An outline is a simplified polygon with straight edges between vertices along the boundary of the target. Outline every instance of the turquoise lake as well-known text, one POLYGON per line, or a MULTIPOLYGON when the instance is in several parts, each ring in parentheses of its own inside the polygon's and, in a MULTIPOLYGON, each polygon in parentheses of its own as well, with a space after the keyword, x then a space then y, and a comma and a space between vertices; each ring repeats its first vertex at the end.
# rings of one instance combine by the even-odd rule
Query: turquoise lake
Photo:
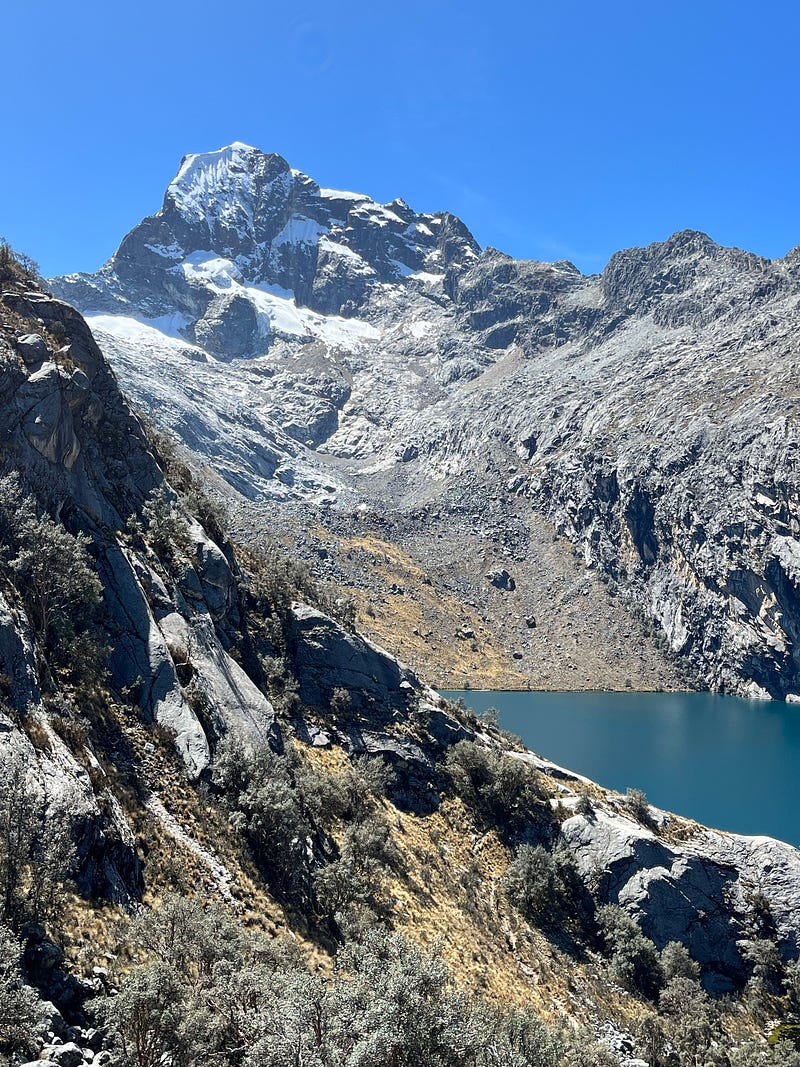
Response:
POLYGON ((525 745, 540 755, 620 792, 631 786, 643 790, 652 803, 716 828, 747 834, 766 834, 800 846, 800 705, 750 701, 704 693, 563 693, 476 691, 443 693, 451 700, 460 696, 478 714, 493 706, 500 712, 500 727, 522 737, 525 745))

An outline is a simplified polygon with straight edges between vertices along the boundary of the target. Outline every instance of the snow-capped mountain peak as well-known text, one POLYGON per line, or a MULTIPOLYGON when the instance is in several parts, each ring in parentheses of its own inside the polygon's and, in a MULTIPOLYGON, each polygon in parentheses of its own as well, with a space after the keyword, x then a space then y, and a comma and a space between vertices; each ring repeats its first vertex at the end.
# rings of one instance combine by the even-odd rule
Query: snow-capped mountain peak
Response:
POLYGON ((234 219, 243 211, 243 220, 251 230, 254 222, 253 211, 259 196, 259 182, 268 174, 268 181, 281 181, 287 186, 291 184, 292 176, 288 163, 278 155, 265 155, 256 149, 238 141, 215 152, 186 155, 182 161, 178 173, 167 188, 166 197, 185 218, 194 220, 213 219, 227 215, 234 219))
POLYGON ((382 206, 364 194, 324 188, 282 158, 237 141, 214 152, 186 155, 168 187, 160 210, 131 230, 107 265, 95 275, 74 275, 55 281, 61 293, 88 312, 117 312, 149 319, 180 315, 189 323, 186 338, 214 355, 229 345, 213 341, 221 321, 236 320, 234 354, 261 354, 277 331, 263 328, 263 301, 253 296, 254 291, 277 290, 296 305, 322 315, 375 319, 377 298, 385 303, 385 287, 420 286, 420 276, 435 280, 475 259, 479 249, 464 225, 445 214, 417 214, 401 199, 382 206))

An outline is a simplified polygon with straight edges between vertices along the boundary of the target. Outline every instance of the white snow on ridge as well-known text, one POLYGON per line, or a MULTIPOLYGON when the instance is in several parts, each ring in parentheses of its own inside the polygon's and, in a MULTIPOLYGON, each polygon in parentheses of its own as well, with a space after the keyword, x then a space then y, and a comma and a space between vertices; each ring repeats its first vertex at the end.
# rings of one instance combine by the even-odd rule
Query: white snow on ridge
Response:
POLYGON ((394 223, 403 224, 403 219, 389 208, 370 201, 361 205, 353 210, 353 214, 360 218, 367 220, 382 228, 394 223))
POLYGON ((366 275, 374 276, 376 272, 372 266, 357 252, 345 245, 336 242, 326 237, 321 237, 319 244, 320 250, 346 259, 351 263, 351 269, 356 273, 366 275))
POLYGON ((406 330, 416 339, 422 339, 429 335, 434 328, 433 322, 422 320, 413 320, 406 323, 406 330))
POLYGON ((340 244, 327 237, 323 237, 320 241, 320 249, 346 258, 359 261, 365 263, 362 256, 346 245, 340 244))
POLYGON ((184 249, 174 241, 169 246, 145 243, 145 247, 149 250, 162 257, 175 260, 180 259, 184 256, 184 249))
MULTIPOLYGON (((330 346, 352 350, 361 343, 377 340, 382 332, 367 322, 338 316, 326 316, 296 305, 292 293, 277 287, 242 286, 238 281, 238 271, 232 263, 219 257, 205 261, 201 258, 209 253, 199 252, 179 266, 187 276, 203 283, 207 288, 219 293, 235 289, 252 303, 258 316, 261 335, 265 338, 276 335, 288 338, 318 339, 330 346)), ((211 359, 203 349, 186 340, 179 332, 193 321, 177 313, 153 319, 103 314, 86 314, 91 329, 107 334, 154 357, 158 356, 158 349, 171 350, 195 361, 211 359)))
POLYGON ((177 313, 170 316, 163 316, 153 319, 143 319, 129 316, 102 314, 87 314, 85 318, 93 333, 107 334, 128 345, 134 345, 140 352, 158 356, 160 349, 183 355, 195 361, 207 361, 208 357, 202 349, 183 338, 178 331, 187 325, 189 320, 177 313))
POLYGON ((353 192, 336 190, 327 188, 319 188, 319 196, 324 199, 348 200, 359 201, 367 201, 371 198, 365 194, 353 192))
POLYGON ((271 242, 273 248, 278 246, 300 244, 316 244, 321 236, 326 233, 328 228, 313 220, 304 216, 295 214, 291 216, 283 228, 271 242))
MULTIPOLYGON (((360 320, 319 314, 306 308, 298 307, 291 292, 276 286, 245 285, 242 274, 234 262, 207 250, 201 250, 186 257, 183 262, 172 269, 183 273, 187 281, 194 282, 215 293, 235 292, 250 300, 258 313, 260 334, 266 339, 273 334, 297 338, 317 338, 332 346, 350 348, 363 341, 376 340, 381 332, 370 324, 360 320)), ((344 251, 343 246, 335 246, 344 251)), ((360 260, 356 253, 351 254, 360 260)))
POLYGON ((221 163, 228 163, 236 159, 243 154, 251 154, 259 150, 240 142, 235 142, 218 150, 204 153, 187 154, 182 161, 179 171, 171 185, 184 181, 191 175, 204 168, 212 168, 221 163))
POLYGON ((363 320, 345 318, 338 316, 325 316, 306 308, 298 307, 290 294, 278 287, 243 287, 242 291, 252 302, 260 316, 265 334, 274 333, 290 337, 307 337, 318 338, 333 347, 352 348, 360 342, 379 339, 381 331, 363 320))
POLYGON ((230 260, 220 256, 210 250, 199 250, 186 257, 177 269, 183 272, 187 280, 209 285, 219 291, 231 288, 234 283, 243 283, 243 277, 238 267, 230 260))
POLYGON ((433 273, 422 271, 416 271, 418 272, 413 272, 408 275, 411 278, 425 283, 432 284, 441 282, 445 276, 444 273, 433 273))
POLYGON ((237 142, 216 152, 185 156, 177 175, 168 187, 167 194, 185 217, 210 224, 216 217, 232 226, 242 217, 252 232, 253 221, 254 177, 242 157, 253 154, 257 150, 237 142))

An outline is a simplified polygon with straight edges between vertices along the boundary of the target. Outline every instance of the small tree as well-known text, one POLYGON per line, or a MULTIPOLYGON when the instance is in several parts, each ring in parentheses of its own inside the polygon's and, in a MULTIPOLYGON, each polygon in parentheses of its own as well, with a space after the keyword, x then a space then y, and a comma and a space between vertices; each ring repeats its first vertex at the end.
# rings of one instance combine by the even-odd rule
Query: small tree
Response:
POLYGON ((795 960, 785 964, 784 989, 791 1008, 795 1012, 800 1011, 800 960, 795 960))
POLYGON ((631 816, 644 825, 648 827, 652 825, 652 817, 650 813, 650 807, 645 793, 641 790, 634 788, 628 788, 625 797, 625 804, 631 816))
POLYGON ((309 852, 308 843, 314 829, 295 781, 290 754, 279 756, 265 744, 250 749, 240 738, 228 736, 220 745, 212 769, 212 781, 222 794, 232 826, 244 835, 256 861, 278 890, 294 896, 306 896, 310 890, 309 852))
POLYGON ((156 554, 162 561, 167 562, 172 559, 176 547, 185 548, 187 544, 187 530, 185 521, 181 515, 177 501, 164 490, 158 488, 153 490, 144 505, 142 511, 148 538, 156 554))
POLYGON ((741 951, 743 958, 753 966, 749 981, 750 987, 759 994, 766 997, 775 995, 780 991, 783 974, 783 965, 776 945, 773 941, 766 939, 755 939, 741 943, 741 951))
POLYGON ((64 883, 74 860, 74 851, 67 819, 57 811, 48 811, 45 798, 39 794, 28 780, 32 770, 25 755, 14 749, 7 749, 0 757, 0 781, 4 782, 0 794, 0 920, 16 928, 26 920, 41 921, 51 918, 61 901, 64 883))
POLYGON ((700 972, 700 968, 697 962, 693 959, 684 945, 679 942, 671 941, 661 951, 660 960, 665 982, 668 982, 675 978, 682 978, 694 980, 698 979, 700 972))
POLYGON ((46 515, 39 517, 30 514, 17 527, 16 535, 20 548, 10 564, 23 595, 36 633, 43 645, 47 645, 52 636, 67 636, 74 633, 75 623, 91 613, 102 601, 102 585, 92 567, 87 549, 92 541, 83 533, 74 536, 46 515))
POLYGON ((502 884, 509 901, 529 920, 538 924, 557 924, 584 926, 590 912, 587 903, 588 894, 580 878, 573 854, 567 847, 559 846, 551 852, 538 845, 534 847, 523 843, 503 878, 502 884))
POLYGON ((315 876, 315 892, 321 910, 330 916, 346 911, 351 905, 363 905, 373 911, 379 911, 385 906, 384 893, 387 876, 401 868, 401 855, 391 836, 389 825, 384 818, 376 813, 348 826, 338 859, 319 870, 315 876))
POLYGON ((663 983, 663 974, 658 952, 654 943, 644 935, 636 922, 619 905, 607 904, 598 909, 598 924, 611 956, 610 971, 613 978, 628 991, 640 993, 650 999, 654 999, 663 983))
POLYGON ((95 1002, 98 1012, 115 1040, 121 1063, 126 1067, 157 1067, 166 1062, 179 1061, 184 1042, 183 1030, 186 996, 186 990, 175 970, 161 961, 135 968, 126 978, 116 997, 95 1002))
POLYGON ((547 921, 557 917, 561 910, 561 902, 558 897, 558 885, 555 867, 551 854, 539 845, 533 847, 524 843, 518 851, 516 857, 505 873, 502 884, 509 901, 528 918, 535 921, 547 921))
POLYGON ((586 818, 591 819, 594 814, 594 804, 588 790, 584 789, 580 793, 574 808, 575 813, 582 815, 586 818))
POLYGON ((44 1018, 41 1004, 31 988, 23 984, 20 962, 23 947, 9 929, 0 924, 0 1053, 22 1053, 30 1056, 35 1050, 33 1036, 36 1025, 44 1018))
POLYGON ((516 839, 528 832, 548 828, 552 820, 552 813, 538 772, 520 760, 473 741, 461 741, 448 750, 445 766, 456 790, 482 821, 495 828, 506 839, 516 839))
POLYGON ((486 726, 495 730, 498 730, 500 725, 500 717, 498 709, 494 707, 488 707, 478 716, 481 722, 486 726))
POLYGON ((195 990, 210 979, 217 964, 224 959, 234 964, 244 953, 245 939, 243 932, 219 906, 203 907, 195 901, 169 892, 159 908, 142 912, 134 922, 130 932, 131 941, 163 964, 173 969, 195 990))
POLYGON ((684 977, 674 977, 661 992, 659 999, 659 1011, 670 1021, 669 1038, 681 1058, 681 1063, 707 1063, 706 1055, 719 1031, 719 1010, 695 979, 684 977))

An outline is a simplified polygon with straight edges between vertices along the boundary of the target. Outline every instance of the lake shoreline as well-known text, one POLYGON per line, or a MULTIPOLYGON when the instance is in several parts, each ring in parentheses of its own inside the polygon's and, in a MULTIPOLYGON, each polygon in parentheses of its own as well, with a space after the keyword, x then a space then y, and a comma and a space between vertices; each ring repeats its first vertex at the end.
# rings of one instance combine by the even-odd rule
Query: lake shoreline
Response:
POLYGON ((701 691, 440 690, 443 698, 462 701, 480 717, 489 708, 497 709, 500 728, 520 737, 525 746, 549 761, 622 794, 629 788, 643 789, 652 804, 705 825, 748 836, 768 835, 800 848, 800 780, 795 771, 800 762, 800 704, 748 699, 701 691))

